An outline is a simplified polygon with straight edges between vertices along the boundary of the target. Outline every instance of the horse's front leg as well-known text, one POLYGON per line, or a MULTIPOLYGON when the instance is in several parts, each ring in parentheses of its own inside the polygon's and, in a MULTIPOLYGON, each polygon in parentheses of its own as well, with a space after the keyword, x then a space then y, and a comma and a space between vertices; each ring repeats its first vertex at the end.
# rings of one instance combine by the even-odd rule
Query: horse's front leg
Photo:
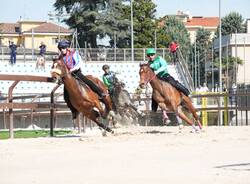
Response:
POLYGON ((159 105, 161 109, 163 114, 162 115, 163 122, 169 122, 169 118, 167 114, 168 109, 165 103, 160 103, 157 105, 159 105))

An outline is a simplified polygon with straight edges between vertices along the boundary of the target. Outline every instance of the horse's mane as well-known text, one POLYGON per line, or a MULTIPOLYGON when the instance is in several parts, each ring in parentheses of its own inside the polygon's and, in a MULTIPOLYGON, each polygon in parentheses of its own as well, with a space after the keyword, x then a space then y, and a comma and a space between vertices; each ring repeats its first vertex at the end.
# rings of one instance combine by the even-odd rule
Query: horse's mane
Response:
POLYGON ((61 53, 60 55, 56 55, 52 57, 52 61, 55 62, 59 60, 63 61, 63 55, 61 53))
POLYGON ((150 66, 150 64, 148 63, 140 63, 140 68, 144 67, 144 66, 148 67, 150 71, 154 72, 150 66))

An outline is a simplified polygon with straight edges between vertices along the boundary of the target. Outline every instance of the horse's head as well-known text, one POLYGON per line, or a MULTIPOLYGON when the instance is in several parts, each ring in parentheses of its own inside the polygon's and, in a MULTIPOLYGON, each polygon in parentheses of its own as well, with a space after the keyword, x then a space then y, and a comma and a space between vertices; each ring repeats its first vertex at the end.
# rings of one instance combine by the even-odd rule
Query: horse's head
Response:
POLYGON ((139 72, 140 78, 140 82, 139 84, 141 88, 145 88, 148 82, 152 82, 150 81, 153 80, 155 76, 154 72, 152 70, 148 64, 140 64, 140 68, 139 72))
POLYGON ((52 78, 61 79, 69 73, 69 72, 66 66, 63 61, 62 57, 55 57, 57 58, 53 58, 53 63, 51 71, 51 74, 52 78))

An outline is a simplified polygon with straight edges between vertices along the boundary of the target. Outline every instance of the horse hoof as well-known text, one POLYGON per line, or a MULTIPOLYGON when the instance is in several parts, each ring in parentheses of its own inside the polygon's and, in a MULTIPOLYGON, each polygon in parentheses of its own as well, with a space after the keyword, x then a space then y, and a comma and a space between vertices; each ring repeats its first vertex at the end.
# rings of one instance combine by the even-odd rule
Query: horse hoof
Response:
POLYGON ((107 131, 103 131, 102 134, 102 136, 106 137, 107 135, 107 131))
POLYGON ((201 132, 197 129, 194 129, 189 132, 191 133, 195 133, 199 134, 201 132))
POLYGON ((182 124, 179 125, 179 130, 182 130, 184 127, 184 125, 182 124))

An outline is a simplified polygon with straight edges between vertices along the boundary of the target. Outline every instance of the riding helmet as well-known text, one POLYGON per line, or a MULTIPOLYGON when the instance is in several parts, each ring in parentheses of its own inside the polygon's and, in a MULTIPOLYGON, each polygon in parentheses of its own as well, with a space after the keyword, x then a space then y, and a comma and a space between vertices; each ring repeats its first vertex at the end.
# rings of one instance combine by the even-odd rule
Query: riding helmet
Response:
POLYGON ((67 40, 61 40, 58 44, 58 48, 59 50, 64 49, 70 47, 70 42, 67 40))
POLYGON ((153 48, 148 48, 146 51, 146 53, 147 55, 152 54, 156 54, 156 50, 153 48))
POLYGON ((109 69, 109 65, 106 64, 102 66, 103 71, 104 70, 109 69))

